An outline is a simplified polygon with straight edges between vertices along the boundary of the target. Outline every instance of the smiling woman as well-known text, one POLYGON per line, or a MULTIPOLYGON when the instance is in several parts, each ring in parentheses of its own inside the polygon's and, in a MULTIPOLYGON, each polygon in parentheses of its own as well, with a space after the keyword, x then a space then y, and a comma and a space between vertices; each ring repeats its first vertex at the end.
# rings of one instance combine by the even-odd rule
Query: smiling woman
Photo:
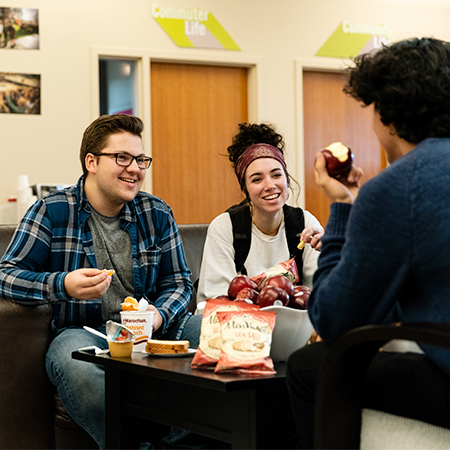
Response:
MULTIPOLYGON (((297 249, 302 231, 308 230, 308 243, 315 234, 320 237, 323 231, 319 221, 307 211, 286 205, 293 180, 289 174, 284 156, 284 139, 271 125, 242 123, 228 148, 229 159, 232 164, 245 200, 238 205, 233 206, 213 220, 209 227, 205 245, 198 289, 197 304, 208 298, 226 294, 230 281, 238 274, 246 274, 251 277, 255 276, 280 263, 294 257, 301 278, 300 283, 311 287, 313 274, 317 266, 318 253, 310 244, 302 250, 297 249)), ((319 242, 317 236, 314 242, 319 242)))

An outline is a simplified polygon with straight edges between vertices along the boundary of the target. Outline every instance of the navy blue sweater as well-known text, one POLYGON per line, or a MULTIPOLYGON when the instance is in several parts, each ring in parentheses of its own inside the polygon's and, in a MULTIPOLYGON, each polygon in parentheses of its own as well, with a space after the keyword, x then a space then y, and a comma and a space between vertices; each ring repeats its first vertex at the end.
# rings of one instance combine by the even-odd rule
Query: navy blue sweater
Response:
MULTIPOLYGON (((400 158, 361 188, 354 205, 336 203, 331 205, 330 216, 323 239, 323 246, 313 281, 313 289, 309 302, 309 314, 318 333, 326 343, 331 343, 347 331, 358 326, 398 321, 407 322, 450 322, 450 138, 432 138, 421 142, 408 154, 400 158)), ((427 347, 423 350, 450 376, 450 352, 427 347)))

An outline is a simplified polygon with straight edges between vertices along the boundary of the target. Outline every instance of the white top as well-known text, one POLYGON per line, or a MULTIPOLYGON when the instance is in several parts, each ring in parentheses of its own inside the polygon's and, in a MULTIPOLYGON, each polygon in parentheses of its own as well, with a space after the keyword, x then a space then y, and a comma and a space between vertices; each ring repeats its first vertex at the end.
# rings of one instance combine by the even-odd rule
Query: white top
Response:
MULTIPOLYGON (((209 226, 205 243, 199 280, 197 299, 197 304, 209 298, 227 294, 228 288, 232 279, 237 275, 234 260, 233 233, 230 215, 226 212, 216 217, 209 226)), ((252 223, 252 234, 250 251, 244 264, 249 277, 253 277, 280 263, 291 259, 286 238, 284 220, 276 236, 268 236, 262 232, 252 223)), ((319 252, 306 245, 303 252, 303 284, 311 288, 313 275, 317 267, 319 252)), ((322 228, 318 220, 308 211, 304 211, 305 227, 322 228)))

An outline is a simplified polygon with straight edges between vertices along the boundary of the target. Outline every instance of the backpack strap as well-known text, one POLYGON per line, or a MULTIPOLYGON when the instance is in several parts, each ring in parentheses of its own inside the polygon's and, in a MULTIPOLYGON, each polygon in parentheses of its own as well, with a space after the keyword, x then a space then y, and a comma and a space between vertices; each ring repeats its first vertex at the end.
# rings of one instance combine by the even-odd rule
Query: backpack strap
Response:
POLYGON ((250 210, 247 200, 243 200, 240 204, 230 207, 227 211, 230 215, 233 232, 233 245, 235 252, 235 256, 234 260, 237 273, 245 275, 247 274, 244 264, 249 252, 251 243, 251 236, 252 224, 250 210))
MULTIPOLYGON (((237 273, 248 274, 244 265, 250 250, 252 223, 249 205, 246 199, 239 204, 231 207, 226 211, 230 214, 233 232, 233 245, 235 253, 235 258, 234 260, 237 273)), ((285 231, 290 257, 295 257, 300 280, 299 283, 302 284, 303 254, 303 250, 298 249, 298 245, 300 241, 300 235, 303 230, 305 225, 304 214, 302 209, 284 205, 283 208, 285 224, 285 231)))
POLYGON ((299 284, 303 284, 302 276, 303 262, 303 250, 298 249, 298 245, 300 242, 300 236, 305 226, 304 211, 300 208, 292 207, 285 204, 283 207, 286 237, 291 258, 295 257, 297 267, 299 276, 299 284))

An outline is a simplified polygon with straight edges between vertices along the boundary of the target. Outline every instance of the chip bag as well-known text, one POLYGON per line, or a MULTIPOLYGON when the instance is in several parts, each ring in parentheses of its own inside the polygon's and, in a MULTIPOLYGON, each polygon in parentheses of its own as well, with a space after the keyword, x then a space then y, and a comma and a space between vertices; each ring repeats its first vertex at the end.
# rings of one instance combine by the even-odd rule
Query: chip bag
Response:
POLYGON ((261 311, 249 310, 247 311, 221 311, 217 312, 217 316, 220 323, 221 337, 222 339, 220 357, 215 369, 215 373, 232 372, 241 372, 257 374, 275 374, 273 361, 270 356, 273 329, 275 325, 276 311, 261 311))
POLYGON ((214 368, 220 356, 221 346, 221 340, 220 323, 217 317, 218 311, 234 311, 259 310, 259 306, 243 302, 235 302, 230 300, 210 298, 206 300, 206 305, 203 314, 199 344, 197 351, 191 363, 191 368, 214 368))
POLYGON ((281 275, 286 277, 290 281, 295 284, 299 282, 299 278, 297 266, 295 258, 291 258, 290 260, 280 263, 275 266, 256 276, 251 278, 258 284, 258 289, 261 290, 264 286, 268 279, 274 276, 281 275))

